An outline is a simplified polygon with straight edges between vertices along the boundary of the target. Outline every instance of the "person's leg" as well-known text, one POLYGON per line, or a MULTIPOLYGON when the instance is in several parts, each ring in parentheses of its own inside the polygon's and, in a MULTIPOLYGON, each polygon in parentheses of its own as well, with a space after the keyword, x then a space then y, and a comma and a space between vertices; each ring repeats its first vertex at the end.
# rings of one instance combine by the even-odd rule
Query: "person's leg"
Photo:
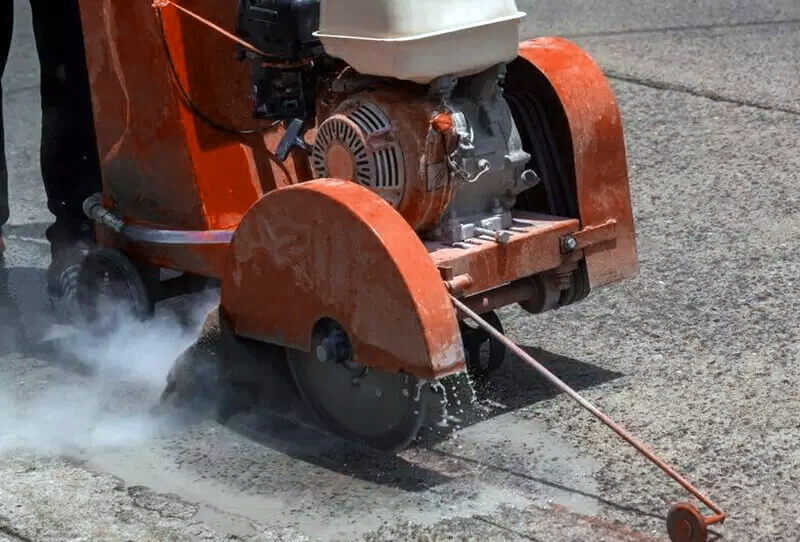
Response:
POLYGON ((96 143, 90 87, 86 61, 78 0, 31 0, 35 38, 41 68, 42 128, 41 163, 42 172, 49 208, 56 220, 47 231, 53 257, 49 282, 50 289, 59 290, 60 275, 66 267, 75 266, 93 240, 93 228, 82 209, 83 203, 88 196, 101 190, 99 158, 96 143))
POLYGON ((2 79, 9 53, 13 30, 13 0, 0 0, 0 7, 0 259, 5 249, 2 233, 2 228, 7 222, 9 218, 8 185, 8 175, 5 154, 2 97, 2 79))

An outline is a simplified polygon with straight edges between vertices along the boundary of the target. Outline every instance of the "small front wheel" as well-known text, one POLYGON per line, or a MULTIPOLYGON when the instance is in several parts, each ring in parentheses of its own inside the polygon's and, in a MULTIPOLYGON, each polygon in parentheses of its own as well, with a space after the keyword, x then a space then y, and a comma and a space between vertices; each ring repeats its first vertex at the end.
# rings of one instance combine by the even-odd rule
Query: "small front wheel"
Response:
POLYGON ((672 507, 667 517, 667 526, 668 532, 671 542, 707 542, 708 538, 708 532, 706 523, 704 517, 696 507, 687 503, 679 503, 672 507))

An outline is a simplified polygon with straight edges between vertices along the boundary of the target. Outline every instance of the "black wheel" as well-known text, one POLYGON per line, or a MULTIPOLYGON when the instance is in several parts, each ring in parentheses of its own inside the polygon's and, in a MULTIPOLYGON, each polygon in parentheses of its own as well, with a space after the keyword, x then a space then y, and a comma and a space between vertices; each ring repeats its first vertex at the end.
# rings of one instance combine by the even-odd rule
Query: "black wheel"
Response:
POLYGON ((315 330, 311 354, 287 349, 287 360, 299 393, 322 424, 332 432, 347 439, 358 442, 380 451, 392 453, 404 448, 415 439, 426 417, 430 398, 425 385, 412 375, 371 369, 352 361, 349 351, 349 343, 344 332, 334 323, 329 321, 315 330))
MULTIPOLYGON (((468 369, 472 377, 478 379, 484 379, 500 368, 505 360, 506 348, 503 344, 491 337, 488 332, 473 323, 462 321, 460 325, 468 369)), ((493 311, 480 316, 496 330, 503 334, 503 327, 499 317, 493 311)))
POLYGON ((77 279, 76 295, 81 315, 92 330, 101 333, 106 333, 117 329, 124 319, 132 317, 141 321, 148 319, 153 315, 154 305, 139 271, 133 263, 121 252, 115 249, 101 248, 90 253, 81 264, 77 279))
POLYGON ((696 507, 690 504, 684 503, 679 503, 672 507, 667 517, 667 526, 668 532, 671 542, 707 542, 708 538, 707 526, 704 517, 696 507))

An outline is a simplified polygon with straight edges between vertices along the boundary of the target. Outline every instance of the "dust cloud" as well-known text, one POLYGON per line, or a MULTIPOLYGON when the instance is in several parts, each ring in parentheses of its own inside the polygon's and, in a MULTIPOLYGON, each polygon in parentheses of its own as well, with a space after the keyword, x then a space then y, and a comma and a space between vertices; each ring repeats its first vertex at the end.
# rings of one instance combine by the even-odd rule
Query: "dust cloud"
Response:
POLYGON ((166 377, 176 358, 195 340, 208 313, 219 300, 215 291, 180 300, 181 307, 159 308, 152 320, 143 323, 117 309, 107 309, 116 319, 115 331, 101 337, 79 327, 54 326, 47 330, 39 346, 46 345, 48 353, 31 355, 29 360, 21 359, 16 362, 30 365, 19 371, 18 382, 5 382, 0 389, 0 451, 16 450, 49 455, 82 455, 135 445, 168 431, 175 422, 155 411, 166 382, 166 377))

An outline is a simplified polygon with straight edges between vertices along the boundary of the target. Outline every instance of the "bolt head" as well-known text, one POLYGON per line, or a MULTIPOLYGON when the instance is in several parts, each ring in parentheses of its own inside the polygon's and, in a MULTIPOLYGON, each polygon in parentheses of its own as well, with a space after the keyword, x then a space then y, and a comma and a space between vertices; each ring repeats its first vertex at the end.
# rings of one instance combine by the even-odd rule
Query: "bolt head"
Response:
POLYGON ((541 182, 541 178, 539 176, 535 171, 531 170, 525 170, 522 174, 522 180, 525 185, 531 188, 537 186, 541 182))
POLYGON ((577 249, 578 243, 575 237, 570 235, 564 238, 563 243, 563 247, 566 252, 572 252, 577 249))

